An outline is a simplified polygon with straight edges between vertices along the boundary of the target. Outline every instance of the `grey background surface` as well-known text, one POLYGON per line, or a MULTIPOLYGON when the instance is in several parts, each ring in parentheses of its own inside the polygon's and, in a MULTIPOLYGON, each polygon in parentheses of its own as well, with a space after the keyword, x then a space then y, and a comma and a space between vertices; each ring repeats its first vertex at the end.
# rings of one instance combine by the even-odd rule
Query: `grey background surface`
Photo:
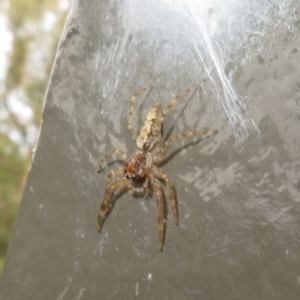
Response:
MULTIPOLYGON (((252 97, 251 114, 261 131, 261 139, 254 129, 241 141, 232 134, 219 108, 215 107, 211 110, 203 99, 208 92, 199 87, 195 93, 186 97, 174 109, 166 121, 166 132, 174 126, 172 134, 198 128, 218 128, 219 132, 215 137, 181 151, 163 167, 175 185, 179 204, 180 226, 175 226, 171 210, 168 209, 167 232, 164 252, 159 252, 156 199, 134 198, 129 192, 118 200, 101 233, 97 233, 96 217, 104 193, 106 172, 96 175, 99 156, 114 146, 130 154, 136 149, 126 126, 130 94, 149 82, 154 82, 154 88, 149 97, 139 97, 135 124, 143 121, 145 111, 157 100, 165 106, 171 96, 194 82, 191 74, 175 74, 172 68, 158 74, 146 64, 158 53, 143 52, 144 57, 135 61, 135 70, 130 69, 125 77, 119 81, 114 94, 106 86, 114 81, 113 72, 117 72, 118 67, 106 69, 103 60, 118 41, 117 4, 107 1, 76 2, 60 47, 44 110, 43 123, 32 167, 28 179, 1 283, 0 295, 1 299, 153 299, 300 299, 300 239, 299 235, 300 191, 299 129, 300 115, 300 33, 285 37, 275 30, 276 43, 272 49, 260 56, 253 55, 247 66, 241 66, 234 73, 234 84, 239 94, 252 97)), ((181 147, 180 143, 173 146, 171 152, 181 147)))

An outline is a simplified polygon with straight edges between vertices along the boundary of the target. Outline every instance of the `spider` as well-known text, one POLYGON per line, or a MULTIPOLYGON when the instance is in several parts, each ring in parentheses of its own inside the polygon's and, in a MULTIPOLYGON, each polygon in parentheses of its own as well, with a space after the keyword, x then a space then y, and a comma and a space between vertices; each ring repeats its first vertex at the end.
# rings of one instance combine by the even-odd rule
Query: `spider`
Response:
POLYGON ((205 137, 209 137, 217 133, 216 129, 204 131, 191 131, 170 137, 164 141, 162 139, 162 130, 164 119, 177 101, 197 86, 194 84, 183 91, 172 97, 167 107, 163 110, 160 104, 155 104, 150 110, 147 116, 144 124, 140 129, 139 133, 136 132, 132 124, 134 108, 137 96, 152 88, 152 84, 147 86, 133 94, 130 99, 130 109, 127 121, 128 128, 139 150, 129 157, 120 150, 116 149, 112 149, 104 154, 101 158, 98 173, 102 172, 104 163, 110 156, 115 155, 125 162, 125 167, 112 170, 108 173, 106 186, 103 200, 98 215, 98 231, 101 232, 102 227, 104 220, 110 213, 113 207, 112 200, 113 192, 118 188, 125 187, 129 190, 131 189, 136 193, 147 195, 151 195, 151 190, 157 199, 158 209, 158 222, 160 251, 163 251, 165 236, 165 207, 161 182, 166 186, 175 219, 176 225, 179 225, 178 209, 176 197, 173 185, 168 175, 158 167, 159 166, 171 144, 181 139, 197 135, 205 137))

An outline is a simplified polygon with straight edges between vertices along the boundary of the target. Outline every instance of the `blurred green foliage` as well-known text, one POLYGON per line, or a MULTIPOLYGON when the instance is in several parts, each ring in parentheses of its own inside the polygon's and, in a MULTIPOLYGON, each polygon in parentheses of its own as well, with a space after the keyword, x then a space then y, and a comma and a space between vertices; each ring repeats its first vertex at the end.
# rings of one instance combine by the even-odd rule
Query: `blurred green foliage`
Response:
POLYGON ((31 152, 35 143, 33 135, 37 135, 42 114, 43 100, 55 56, 57 46, 71 0, 0 0, 0 18, 6 21, 7 30, 11 35, 11 48, 7 56, 7 68, 5 76, 0 83, 0 277, 3 269, 6 254, 13 229, 13 225, 16 218, 27 174, 31 161, 31 152), (27 117, 24 117, 24 110, 27 110, 27 117))
POLYGON ((13 226, 19 206, 19 200, 21 196, 26 166, 26 157, 20 154, 19 146, 15 144, 4 134, 0 134, 0 180, 1 184, 0 189, 0 275, 3 267, 5 255, 12 232, 13 226))

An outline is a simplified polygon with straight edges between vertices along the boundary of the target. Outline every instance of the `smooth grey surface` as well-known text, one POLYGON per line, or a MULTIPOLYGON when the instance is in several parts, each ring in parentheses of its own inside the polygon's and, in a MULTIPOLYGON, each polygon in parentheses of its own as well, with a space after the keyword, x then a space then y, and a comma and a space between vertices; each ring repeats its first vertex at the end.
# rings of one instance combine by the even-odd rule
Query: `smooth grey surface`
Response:
MULTIPOLYGON (((180 152, 163 167, 175 185, 179 202, 180 226, 176 228, 170 208, 168 212, 167 232, 164 252, 159 252, 156 199, 137 199, 129 193, 118 200, 101 233, 97 234, 96 217, 104 192, 106 172, 96 175, 99 156, 114 146, 130 153, 136 149, 126 126, 130 94, 151 81, 156 85, 147 99, 140 97, 136 123, 143 121, 143 113, 157 99, 165 105, 172 95, 190 85, 193 79, 189 74, 179 74, 177 84, 168 85, 167 80, 174 76, 173 69, 158 73, 147 67, 148 58, 137 59, 138 68, 129 72, 118 84, 113 96, 107 88, 107 83, 113 83, 113 73, 119 69, 113 65, 106 70, 103 60, 118 41, 118 6, 110 1, 77 2, 61 46, 47 97, 43 118, 43 124, 32 168, 30 172, 1 282, 0 298, 17 300, 46 299, 223 299, 300 299, 300 239, 299 235, 300 191, 299 129, 300 113, 300 53, 298 47, 300 43, 300 32, 283 38, 278 31, 277 45, 262 57, 253 56, 248 66, 239 68, 235 73, 234 83, 239 93, 253 98, 251 113, 263 135, 261 139, 254 130, 244 141, 237 140, 224 125, 222 116, 217 107, 210 116, 206 103, 197 101, 205 96, 200 88, 176 106, 166 121, 166 132, 174 126, 173 134, 196 128, 213 127, 221 130, 215 137, 180 152)), ((180 143, 171 150, 179 149, 180 143)))

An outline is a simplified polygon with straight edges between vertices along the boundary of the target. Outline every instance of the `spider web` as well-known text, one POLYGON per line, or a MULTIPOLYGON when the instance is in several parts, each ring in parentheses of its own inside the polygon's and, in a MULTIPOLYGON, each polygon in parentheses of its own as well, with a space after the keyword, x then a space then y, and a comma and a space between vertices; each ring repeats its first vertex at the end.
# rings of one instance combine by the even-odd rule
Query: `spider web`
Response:
MULTIPOLYGON (((198 1, 190 0, 174 1, 170 0, 136 1, 126 0, 120 10, 120 35, 118 40, 107 57, 96 57, 96 66, 107 65, 113 75, 106 77, 107 81, 104 86, 104 97, 113 97, 115 90, 125 82, 134 82, 140 86, 145 85, 149 80, 159 89, 163 88, 172 95, 195 82, 204 90, 203 98, 198 100, 207 104, 210 117, 209 123, 215 122, 214 115, 222 116, 222 122, 229 125, 228 129, 236 136, 242 139, 246 137, 250 130, 255 130, 260 136, 260 130, 251 116, 252 100, 237 92, 232 82, 240 68, 247 65, 249 57, 255 54, 262 55, 272 48, 272 42, 275 33, 271 29, 278 26, 284 31, 295 30, 289 25, 295 19, 292 14, 286 14, 290 6, 289 2, 236 0, 224 1, 198 1)), ((97 80, 103 77, 101 72, 97 75, 97 80)), ((204 117, 200 114, 198 118, 204 117)))

